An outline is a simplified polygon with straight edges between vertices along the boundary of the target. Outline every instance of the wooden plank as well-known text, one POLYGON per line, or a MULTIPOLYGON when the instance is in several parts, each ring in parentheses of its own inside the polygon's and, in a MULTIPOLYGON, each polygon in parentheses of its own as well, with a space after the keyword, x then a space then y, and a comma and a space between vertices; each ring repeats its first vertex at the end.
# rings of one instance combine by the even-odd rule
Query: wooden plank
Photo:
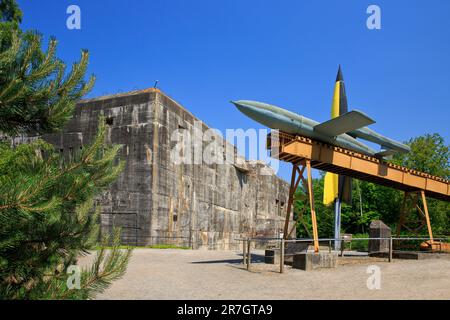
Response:
POLYGON ((291 211, 293 200, 293 193, 295 192, 294 187, 296 180, 295 181, 297 170, 297 166, 293 164, 291 176, 291 181, 289 193, 287 209, 286 213, 284 229, 283 234, 283 238, 287 240, 288 235, 288 231, 290 218, 291 211))
POLYGON ((429 215, 426 198, 425 193, 422 189, 421 192, 421 193, 423 205, 424 208, 426 221, 429 234, 430 240, 431 240, 431 244, 433 244, 433 235, 430 220, 429 215))
POLYGON ((405 173, 403 183, 417 188, 423 190, 425 190, 426 186, 426 178, 422 177, 409 173, 405 173))
POLYGON ((355 157, 351 162, 351 169, 354 170, 359 171, 359 172, 376 176, 378 175, 378 165, 369 161, 355 157))
POLYGON ((426 190, 438 193, 445 194, 448 186, 444 182, 433 180, 429 178, 427 178, 426 183, 426 190))
POLYGON ((381 178, 388 179, 395 182, 402 183, 403 179, 403 172, 397 169, 392 168, 390 167, 386 167, 387 173, 386 171, 386 175, 377 174, 381 178))
POLYGON ((312 182, 312 175, 311 170, 312 172, 310 161, 307 161, 306 164, 307 164, 308 186, 309 199, 313 229, 314 246, 314 250, 316 253, 319 252, 318 234, 317 225, 316 215, 314 203, 313 185, 312 182))
POLYGON ((282 147, 282 151, 287 153, 296 155, 307 159, 311 159, 312 150, 312 146, 310 144, 302 143, 301 143, 297 141, 289 143, 289 144, 282 147))

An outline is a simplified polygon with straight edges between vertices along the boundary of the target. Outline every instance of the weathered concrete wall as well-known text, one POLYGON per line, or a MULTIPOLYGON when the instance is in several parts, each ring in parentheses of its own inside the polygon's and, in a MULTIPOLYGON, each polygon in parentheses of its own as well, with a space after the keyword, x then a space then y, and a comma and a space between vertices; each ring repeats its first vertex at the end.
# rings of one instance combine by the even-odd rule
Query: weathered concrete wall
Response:
MULTIPOLYGON (((121 157, 126 160, 126 166, 119 178, 101 198, 102 208, 101 214, 102 232, 110 232, 114 226, 122 227, 122 242, 132 245, 145 245, 159 243, 187 245, 197 248, 222 249, 238 248, 238 244, 235 239, 242 236, 262 236, 277 237, 282 230, 288 194, 288 184, 273 174, 261 174, 271 169, 259 162, 245 160, 236 153, 236 149, 217 135, 214 140, 218 147, 225 147, 229 156, 239 160, 238 165, 228 164, 175 164, 170 154, 177 142, 170 140, 176 130, 185 129, 194 134, 195 117, 173 100, 159 91, 150 89, 131 93, 85 100, 78 104, 74 117, 68 124, 62 134, 49 136, 45 138, 63 152, 72 152, 86 143, 90 143, 96 132, 99 114, 106 116, 108 125, 107 142, 122 144, 121 157)), ((209 128, 201 124, 203 132, 209 128)))

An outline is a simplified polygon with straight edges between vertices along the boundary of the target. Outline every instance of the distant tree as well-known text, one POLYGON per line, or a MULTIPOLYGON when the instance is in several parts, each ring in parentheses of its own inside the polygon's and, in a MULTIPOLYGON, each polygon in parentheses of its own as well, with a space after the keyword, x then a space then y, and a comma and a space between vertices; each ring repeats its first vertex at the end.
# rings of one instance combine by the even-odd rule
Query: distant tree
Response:
POLYGON ((2 0, 0 3, 0 22, 4 23, 5 25, 9 25, 17 29, 22 20, 22 12, 19 7, 15 0, 2 0))
MULTIPOLYGON (((353 194, 353 202, 351 207, 343 206, 342 212, 342 226, 345 231, 355 233, 363 230, 367 230, 371 220, 380 219, 395 229, 399 219, 399 215, 402 203, 403 195, 401 191, 360 180, 359 185, 361 194, 362 204, 360 201, 358 191, 354 187, 353 194), (363 214, 361 214, 361 205, 363 214)), ((450 151, 449 146, 445 144, 444 138, 438 134, 427 134, 411 139, 405 143, 411 147, 411 152, 404 154, 397 154, 392 161, 399 165, 448 179, 450 176, 450 151)), ((428 198, 427 202, 429 210, 431 223, 435 234, 446 235, 450 234, 450 203, 428 198)), ((427 231, 425 228, 422 233, 426 235, 427 231)))
MULTIPOLYGON (((450 146, 446 144, 444 138, 438 133, 427 134, 409 140, 407 143, 411 148, 410 153, 396 155, 393 161, 398 164, 406 167, 431 174, 443 178, 450 179, 450 146)), ((427 200, 430 216, 431 223, 435 234, 450 235, 450 203, 428 198, 427 200)))
MULTIPOLYGON (((94 198, 115 180, 123 167, 123 162, 116 160, 120 146, 104 145, 105 129, 104 119, 99 119, 98 133, 91 145, 84 146, 70 158, 64 157, 45 141, 39 140, 13 148, 7 139, 0 144, 0 299, 86 299, 105 289, 113 280, 123 276, 131 251, 119 249, 119 239, 117 235, 114 240, 103 238, 103 246, 90 266, 82 271, 79 288, 67 286, 69 267, 76 264, 79 257, 95 246, 99 240, 98 208, 95 204, 94 198), (112 250, 105 250, 105 244, 113 244, 112 250)), ((94 82, 93 76, 88 82, 83 81, 88 62, 88 53, 83 51, 80 63, 75 64, 70 72, 66 74, 64 63, 55 57, 56 41, 51 39, 47 52, 41 51, 41 37, 35 32, 22 32, 19 28, 22 14, 14 0, 0 0, 0 132, 8 137, 21 133, 40 135, 58 130, 70 119, 77 100, 90 90, 94 82)))
POLYGON ((398 190, 378 185, 370 182, 354 180, 353 190, 352 205, 343 204, 342 209, 342 227, 346 233, 367 233, 370 223, 374 220, 382 220, 387 224, 394 225, 398 220, 402 193, 398 190))
MULTIPOLYGON (((334 207, 324 205, 322 201, 323 195, 324 181, 323 176, 318 179, 313 179, 314 198, 319 237, 323 238, 334 237, 334 207)), ((309 203, 307 203, 307 190, 303 187, 299 187, 294 197, 294 218, 297 218, 300 213, 303 212, 302 219, 300 219, 297 228, 297 237, 302 238, 312 238, 312 223, 309 203)))
POLYGON ((445 141, 443 137, 437 133, 433 134, 427 134, 409 140, 407 143, 411 148, 411 152, 404 154, 397 154, 394 159, 393 162, 406 167, 448 179, 450 179, 450 146, 445 144, 445 141))

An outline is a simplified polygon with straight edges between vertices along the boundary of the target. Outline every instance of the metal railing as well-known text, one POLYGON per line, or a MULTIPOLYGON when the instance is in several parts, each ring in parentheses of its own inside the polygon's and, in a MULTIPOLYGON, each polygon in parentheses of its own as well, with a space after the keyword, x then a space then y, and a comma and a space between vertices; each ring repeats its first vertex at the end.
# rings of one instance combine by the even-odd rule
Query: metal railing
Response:
POLYGON ((209 250, 215 250, 219 249, 228 250, 234 250, 239 249, 240 245, 239 241, 232 239, 225 239, 214 241, 209 241, 205 243, 202 241, 193 237, 185 236, 143 236, 123 235, 121 238, 121 244, 127 246, 143 247, 156 246, 164 246, 164 245, 183 248, 189 248, 193 250, 200 248, 205 248, 209 250))
MULTIPOLYGON (((324 238, 318 239, 319 243, 327 243, 329 253, 338 252, 340 257, 344 257, 345 248, 345 244, 360 241, 375 241, 378 243, 385 241, 384 245, 388 247, 384 250, 370 250, 368 242, 367 250, 361 250, 361 246, 358 246, 359 249, 354 252, 363 252, 367 251, 368 255, 372 255, 387 258, 388 262, 392 262, 394 253, 395 247, 401 248, 400 242, 405 241, 423 241, 430 241, 430 238, 422 237, 364 237, 360 238, 353 238, 349 239, 341 238, 324 238), (339 243, 339 250, 333 250, 333 244, 339 243)), ((279 250, 279 272, 283 274, 285 266, 285 260, 287 256, 293 256, 299 253, 286 253, 286 244, 293 243, 308 243, 313 244, 314 239, 293 239, 271 238, 252 238, 239 238, 234 240, 243 242, 242 248, 243 250, 243 264, 248 271, 251 271, 252 257, 252 242, 260 242, 271 243, 275 244, 267 247, 271 249, 279 250)), ((433 242, 442 244, 442 242, 450 242, 450 238, 434 238, 433 242)), ((419 251, 422 253, 442 253, 442 247, 440 250, 424 251, 419 251)), ((308 249, 309 245, 306 244, 306 249, 300 252, 312 252, 308 249)), ((409 251, 399 251, 404 253, 409 251)), ((276 259, 274 255, 274 264, 276 259)), ((414 244, 417 248, 417 243, 414 244)))

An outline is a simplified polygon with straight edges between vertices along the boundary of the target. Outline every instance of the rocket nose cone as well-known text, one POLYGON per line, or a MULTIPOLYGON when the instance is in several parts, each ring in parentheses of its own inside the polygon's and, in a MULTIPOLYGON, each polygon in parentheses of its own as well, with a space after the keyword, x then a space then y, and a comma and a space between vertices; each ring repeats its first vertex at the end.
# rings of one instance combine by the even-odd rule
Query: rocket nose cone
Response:
POLYGON ((249 106, 242 101, 240 100, 238 101, 230 101, 238 110, 243 111, 243 110, 248 108, 249 106))
POLYGON ((257 101, 247 100, 238 100, 234 101, 229 101, 237 107, 246 108, 250 107, 252 108, 256 108, 260 109, 261 108, 260 103, 256 102, 257 101))
POLYGON ((244 104, 242 100, 237 100, 235 101, 231 100, 230 103, 234 104, 236 106, 243 106, 244 104))
POLYGON ((252 105, 252 104, 245 100, 240 100, 238 101, 230 101, 239 111, 248 117, 259 122, 259 119, 264 111, 257 107, 252 105))
POLYGON ((234 105, 235 106, 239 105, 238 104, 238 102, 236 101, 230 100, 230 103, 234 105))

